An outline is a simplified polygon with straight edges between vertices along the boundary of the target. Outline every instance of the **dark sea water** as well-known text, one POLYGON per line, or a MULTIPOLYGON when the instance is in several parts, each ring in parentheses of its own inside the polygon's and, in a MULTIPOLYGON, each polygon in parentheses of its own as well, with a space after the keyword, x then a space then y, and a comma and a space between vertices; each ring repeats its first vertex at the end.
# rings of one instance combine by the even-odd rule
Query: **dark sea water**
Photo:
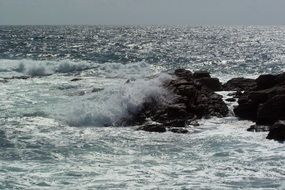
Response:
POLYGON ((192 70, 207 70, 222 81, 239 76, 254 78, 263 73, 279 73, 285 71, 285 26, 194 27, 148 26, 150 27, 112 26, 0 26, 0 189, 219 189, 285 189, 285 144, 265 139, 267 133, 250 133, 245 130, 253 123, 239 120, 230 114, 227 118, 201 119, 200 126, 192 129, 192 133, 183 135, 168 132, 163 134, 141 132, 127 126, 115 127, 116 121, 127 114, 127 109, 137 110, 147 95, 164 93, 160 85, 163 79, 171 77, 166 73, 177 68, 184 68, 192 70), (31 76, 28 80, 12 79, 5 82, 5 78, 31 76), (75 77, 83 80, 70 82, 75 77))

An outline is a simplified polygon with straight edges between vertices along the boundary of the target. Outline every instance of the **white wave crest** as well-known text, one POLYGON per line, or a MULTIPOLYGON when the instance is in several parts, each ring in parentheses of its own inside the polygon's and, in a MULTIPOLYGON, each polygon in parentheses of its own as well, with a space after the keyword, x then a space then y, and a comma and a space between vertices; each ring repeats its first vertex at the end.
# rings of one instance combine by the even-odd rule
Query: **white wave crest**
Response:
POLYGON ((149 80, 141 79, 124 84, 120 88, 113 87, 105 89, 98 94, 96 94, 96 98, 92 100, 88 96, 88 100, 84 99, 81 100, 76 103, 76 107, 71 112, 67 114, 66 119, 67 123, 72 126, 112 126, 116 124, 121 118, 127 118, 131 115, 138 112, 141 108, 142 104, 146 101, 146 98, 150 97, 162 102, 163 101, 171 101, 172 94, 165 90, 162 85, 162 81, 169 80, 173 77, 167 74, 161 74, 157 77, 149 80))
POLYGON ((45 76, 53 74, 63 74, 67 75, 79 74, 82 76, 91 76, 113 78, 117 78, 134 79, 146 77, 155 73, 160 72, 164 68, 156 68, 156 66, 148 64, 143 62, 139 62, 127 64, 117 63, 105 63, 103 64, 84 61, 77 61, 79 62, 69 60, 49 61, 41 61, 22 59, 24 60, 6 60, 0 59, 0 76, 7 75, 11 77, 17 75, 41 76, 45 76))

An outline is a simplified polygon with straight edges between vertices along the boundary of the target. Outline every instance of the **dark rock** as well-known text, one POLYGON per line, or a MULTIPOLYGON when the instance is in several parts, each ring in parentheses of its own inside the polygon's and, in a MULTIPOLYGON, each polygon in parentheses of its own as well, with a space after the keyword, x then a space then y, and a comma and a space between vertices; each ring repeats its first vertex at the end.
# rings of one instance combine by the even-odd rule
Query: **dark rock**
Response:
POLYGON ((24 80, 29 79, 32 77, 30 76, 11 76, 13 77, 2 78, 6 80, 16 79, 20 79, 24 80))
POLYGON ((277 95, 272 98, 271 98, 263 104, 261 104, 258 110, 257 117, 257 124, 271 125, 272 124, 279 120, 285 120, 285 95, 277 95))
POLYGON ((174 133, 178 133, 185 134, 189 132, 187 129, 181 128, 171 128, 168 130, 174 133))
POLYGON ((267 74, 265 75, 260 75, 256 80, 257 85, 257 89, 260 90, 270 88, 277 84, 277 77, 275 75, 267 74))
POLYGON ((256 125, 251 125, 253 126, 249 126, 251 127, 247 129, 247 131, 254 132, 265 132, 269 131, 269 127, 268 126, 256 125))
POLYGON ((116 123, 119 125, 144 125, 140 129, 151 130, 156 129, 157 127, 161 129, 167 127, 171 128, 175 127, 178 128, 184 127, 189 120, 192 121, 203 117, 207 118, 213 116, 222 117, 228 115, 228 106, 223 102, 221 94, 220 96, 213 91, 221 89, 221 85, 218 79, 210 78, 209 72, 196 72, 195 76, 196 80, 193 76, 191 72, 183 69, 179 69, 174 72, 176 78, 169 80, 162 81, 162 87, 169 92, 167 96, 159 95, 151 95, 145 98, 143 103, 140 105, 140 109, 136 109, 134 113, 133 109, 128 110, 128 117, 122 118, 116 123), (145 124, 148 119, 160 123, 164 127, 145 124))
POLYGON ((73 82, 82 80, 82 78, 81 78, 74 78, 69 81, 73 82))
POLYGON ((184 69, 176 69, 174 72, 174 73, 177 77, 184 78, 188 80, 192 78, 193 75, 191 71, 184 69))
POLYGON ((0 83, 7 83, 8 81, 6 79, 0 78, 0 83))
POLYGON ((279 141, 285 141, 285 121, 279 121, 275 123, 274 122, 274 126, 273 124, 269 129, 269 133, 267 137, 265 138, 269 139, 273 139, 279 141))
POLYGON ((239 89, 238 91, 231 93, 228 94, 228 96, 232 96, 234 98, 240 98, 243 94, 239 89))
POLYGON ((187 124, 192 126, 196 127, 194 126, 199 126, 201 125, 197 122, 199 121, 194 120, 192 121, 191 121, 187 124))
POLYGON ((215 91, 220 91, 222 90, 222 86, 218 78, 200 78, 196 80, 200 83, 201 83, 202 86, 204 86, 209 89, 215 91))
POLYGON ((166 126, 179 127, 185 127, 186 124, 186 120, 184 119, 173 119, 175 120, 166 121, 162 123, 166 126))
POLYGON ((226 99, 225 100, 225 101, 230 102, 235 102, 237 100, 234 98, 228 98, 226 99))
POLYGON ((254 79, 240 78, 234 78, 223 84, 223 90, 226 91, 241 91, 255 89, 257 85, 255 80, 254 79))
POLYGON ((210 78, 211 77, 209 72, 205 71, 197 71, 195 72, 194 72, 193 76, 195 79, 204 78, 210 78))
POLYGON ((259 104, 258 103, 251 100, 246 96, 245 97, 241 97, 238 101, 238 103, 239 105, 234 108, 234 112, 237 117, 244 119, 255 121, 257 116, 257 112, 259 104))
POLYGON ((157 132, 161 133, 166 132, 166 128, 160 124, 147 124, 145 125, 144 125, 138 128, 137 130, 141 130, 149 132, 157 132))
POLYGON ((93 88, 91 92, 94 93, 94 92, 98 92, 104 90, 103 88, 93 88))

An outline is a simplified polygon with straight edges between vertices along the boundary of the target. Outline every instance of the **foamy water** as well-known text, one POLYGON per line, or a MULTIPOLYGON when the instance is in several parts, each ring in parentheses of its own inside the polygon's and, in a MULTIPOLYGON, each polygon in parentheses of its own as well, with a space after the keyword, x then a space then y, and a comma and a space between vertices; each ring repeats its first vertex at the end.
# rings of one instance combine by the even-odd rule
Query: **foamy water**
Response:
MULTIPOLYGON (((191 134, 176 134, 168 132, 161 134, 136 131, 136 127, 121 126, 116 128, 116 121, 121 117, 127 117, 129 112, 137 112, 146 96, 156 96, 166 98, 162 101, 170 101, 172 96, 161 87, 162 80, 172 78, 167 73, 176 68, 186 68, 191 70, 208 69, 215 76, 225 81, 232 77, 241 76, 254 78, 260 74, 268 72, 277 73, 284 70, 283 37, 283 27, 271 28, 226 28, 224 33, 220 28, 138 28, 124 28, 128 35, 119 39, 112 34, 119 28, 82 28, 82 30, 93 32, 94 37, 100 34, 106 36, 100 38, 101 44, 94 46, 92 39, 84 46, 85 40, 78 41, 77 29, 67 28, 66 30, 75 32, 68 38, 59 32, 70 46, 54 45, 59 43, 54 32, 64 30, 62 27, 45 29, 51 36, 41 39, 35 38, 41 31, 34 27, 33 40, 24 36, 27 28, 8 28, 1 29, 17 35, 19 42, 17 47, 10 51, 11 58, 7 59, 9 39, 4 38, 7 33, 0 32, 5 52, 0 54, 0 77, 31 76, 28 80, 14 79, 0 82, 0 189, 285 189, 285 148, 284 144, 266 139, 266 133, 250 133, 245 130, 254 123, 247 121, 240 121, 231 114, 225 118, 201 119, 199 127, 190 128, 191 134), (24 40, 42 51, 25 53, 20 47, 24 40), (70 53, 74 47, 83 52, 75 59, 75 53, 70 53), (118 57, 105 54, 108 48, 118 53, 118 57), (44 43, 49 47, 55 47, 50 53, 47 47, 45 53, 41 48, 44 43), (92 57, 93 50, 105 58, 104 61, 99 55, 92 57), (263 35, 254 35, 257 29, 264 32, 263 35), (60 58, 60 54, 70 54, 68 58, 60 58), (146 36, 133 38, 135 33, 146 36), (113 43, 121 40, 121 46, 113 43), (203 46, 211 42, 213 47, 203 46), (127 61, 120 56, 128 55, 127 61), (71 82, 73 78, 83 79, 71 82), (54 55, 44 58, 46 54, 54 55), (152 31, 152 35, 144 34, 152 31), (235 31, 235 36, 230 32, 235 31), (183 37, 182 41, 178 34, 183 37)), ((230 110, 237 103, 228 103, 230 110)), ((226 98, 228 92, 219 92, 226 98)), ((15 38, 9 40, 17 42, 15 38)))

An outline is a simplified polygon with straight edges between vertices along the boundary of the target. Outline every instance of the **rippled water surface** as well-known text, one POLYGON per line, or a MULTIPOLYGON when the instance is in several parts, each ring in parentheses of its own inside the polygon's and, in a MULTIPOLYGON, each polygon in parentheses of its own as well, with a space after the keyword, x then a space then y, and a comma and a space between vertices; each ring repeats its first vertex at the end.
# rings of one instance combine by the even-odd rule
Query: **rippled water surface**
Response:
POLYGON ((192 128, 190 134, 176 134, 168 132, 161 134, 136 131, 134 127, 115 127, 116 121, 121 117, 125 117, 130 109, 134 110, 138 109, 144 98, 149 95, 166 93, 160 86, 162 80, 171 77, 167 72, 176 68, 186 68, 191 70, 206 69, 223 81, 233 77, 244 76, 253 78, 262 73, 279 73, 285 70, 285 27, 278 26, 262 27, 158 27, 57 26, 0 26, 0 189, 273 189, 285 189, 285 144, 265 139, 267 133, 250 133, 245 130, 253 123, 246 121, 241 121, 230 115, 225 118, 213 118, 200 120, 200 127, 192 128), (16 77, 31 76, 25 80, 16 77), (70 81, 75 78, 82 80, 70 81))

